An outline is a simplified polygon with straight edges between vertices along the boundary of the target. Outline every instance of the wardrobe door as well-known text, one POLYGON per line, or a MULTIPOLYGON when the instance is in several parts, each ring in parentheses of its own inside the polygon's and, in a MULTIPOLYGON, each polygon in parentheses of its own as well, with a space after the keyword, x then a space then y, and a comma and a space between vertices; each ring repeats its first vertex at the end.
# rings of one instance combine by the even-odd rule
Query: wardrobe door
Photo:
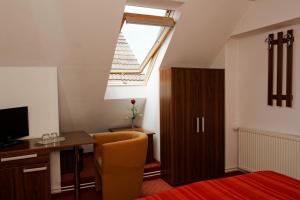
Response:
POLYGON ((172 81, 171 70, 169 69, 161 69, 160 72, 160 140, 161 146, 160 150, 161 158, 161 177, 170 184, 173 178, 173 171, 174 165, 172 161, 174 158, 173 146, 172 142, 174 141, 173 122, 172 123, 173 118, 171 112, 172 114, 172 84, 171 86, 172 81))
POLYGON ((186 113, 187 117, 186 122, 188 125, 185 130, 186 131, 187 139, 186 144, 187 148, 186 153, 186 166, 185 183, 195 182, 202 179, 202 175, 201 173, 203 162, 204 161, 202 157, 203 151, 201 147, 203 142, 202 138, 201 127, 201 116, 199 114, 203 108, 203 103, 200 98, 201 96, 201 90, 198 89, 202 87, 201 77, 202 75, 202 69, 188 69, 189 73, 189 77, 187 77, 188 80, 186 84, 186 96, 190 97, 189 105, 189 109, 186 113))
POLYGON ((194 69, 176 69, 172 69, 172 99, 173 105, 172 112, 174 131, 174 139, 172 143, 173 147, 174 165, 173 171, 174 177, 173 185, 180 185, 194 180, 193 174, 194 176, 195 165, 196 153, 193 148, 194 144, 197 143, 196 139, 196 116, 198 108, 195 100, 198 87, 194 69))
POLYGON ((203 103, 202 118, 202 140, 202 158, 205 162, 202 166, 202 175, 206 178, 212 178, 219 177, 223 176, 224 172, 224 131, 225 127, 224 122, 224 70, 216 69, 211 69, 209 70, 203 70, 202 75, 202 85, 201 89, 202 91, 202 95, 201 99, 203 103))
POLYGON ((221 176, 224 171, 224 70, 172 68, 161 70, 160 81, 160 88, 161 138, 161 168, 162 178, 172 185, 180 185, 200 180, 221 176))

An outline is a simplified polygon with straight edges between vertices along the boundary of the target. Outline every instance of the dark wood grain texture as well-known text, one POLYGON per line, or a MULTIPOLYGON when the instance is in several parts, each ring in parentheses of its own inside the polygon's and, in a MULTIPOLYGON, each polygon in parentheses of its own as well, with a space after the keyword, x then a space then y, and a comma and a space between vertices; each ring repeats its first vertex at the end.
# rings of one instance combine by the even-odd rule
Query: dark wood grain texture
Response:
MULTIPOLYGON (((12 200, 29 200, 50 199, 50 184, 49 161, 49 152, 58 151, 63 149, 67 149, 71 147, 78 149, 81 145, 88 144, 93 144, 97 142, 82 130, 77 132, 62 133, 61 136, 65 137, 66 141, 45 145, 41 145, 37 143, 40 139, 26 139, 22 144, 0 149, 0 182, 4 181, 8 183, 3 185, 3 190, 1 187, 0 194, 1 199, 12 200)), ((80 190, 76 190, 78 194, 80 190)), ((75 163, 78 167, 78 162, 75 163)), ((0 186, 2 186, 1 182, 0 186)))
POLYGON ((180 185, 200 180, 222 176, 224 172, 224 70, 214 69, 190 69, 173 68, 161 70, 160 77, 160 86, 161 134, 161 158, 162 178, 172 185, 180 185), (197 130, 197 118, 199 123, 197 130))
POLYGON ((15 198, 15 194, 14 179, 11 177, 14 177, 14 169, 12 168, 3 168, 1 169, 0 170, 0 199, 7 200, 13 200, 17 198, 15 198))
POLYGON ((293 34, 293 30, 288 30, 287 33, 290 40, 287 45, 287 60, 286 77, 286 95, 287 97, 286 102, 286 106, 288 107, 292 107, 292 101, 293 97, 292 94, 292 84, 293 76, 292 78, 293 72, 293 67, 292 69, 293 63, 293 42, 294 38, 293 34))
POLYGON ((161 174, 164 180, 170 183, 175 181, 174 178, 175 174, 173 161, 169 156, 174 154, 173 149, 174 149, 173 145, 174 141, 173 134, 171 134, 174 130, 172 120, 173 122, 172 108, 171 103, 172 105, 172 77, 171 79, 172 70, 162 69, 160 73, 160 119, 161 123, 160 130, 161 131, 160 136, 161 148, 160 146, 161 156, 161 174))
POLYGON ((269 50, 268 51, 268 105, 273 105, 273 100, 276 100, 276 106, 282 106, 282 101, 286 101, 286 107, 292 107, 292 103, 293 97, 292 93, 293 65, 293 50, 294 34, 292 29, 288 30, 286 35, 283 34, 283 32, 277 32, 277 40, 274 40, 274 34, 269 34, 268 39, 269 50), (277 66, 276 71, 277 75, 276 80, 276 94, 273 93, 274 79, 273 81, 274 71, 274 45, 277 45, 277 66), (287 94, 283 94, 283 81, 284 69, 286 69, 285 92, 287 94), (283 60, 283 49, 286 45, 286 66, 284 65, 283 60))
POLYGON ((282 86, 283 68, 283 32, 279 32, 278 34, 277 45, 277 100, 276 105, 278 106, 282 106, 282 86))
POLYGON ((203 141, 205 141, 202 145, 206 147, 202 155, 205 159, 202 161, 207 163, 201 166, 204 172, 202 175, 205 177, 212 178, 222 177, 224 174, 225 163, 224 156, 224 151, 225 147, 224 140, 225 121, 224 119, 225 111, 224 98, 225 100, 224 77, 224 70, 206 70, 202 75, 202 82, 203 80, 202 88, 203 116, 205 119, 205 129, 203 141))
POLYGON ((6 157, 8 152, 10 155, 22 153, 20 154, 29 154, 35 152, 41 153, 45 153, 60 150, 73 148, 75 146, 79 146, 89 144, 95 144, 96 140, 89 136, 86 132, 82 131, 77 131, 75 132, 71 132, 61 133, 60 137, 61 136, 66 138, 66 140, 61 142, 53 143, 47 145, 43 145, 36 143, 42 139, 38 138, 32 139, 27 139, 21 144, 5 148, 0 149, 0 157, 6 157))
POLYGON ((270 34, 269 36, 268 57, 268 105, 273 105, 273 85, 274 67, 274 46, 272 42, 274 39, 274 34, 270 34))
POLYGON ((50 200, 51 196, 50 191, 50 176, 49 163, 39 163, 41 164, 36 164, 23 166, 15 168, 15 172, 16 182, 15 181, 16 190, 15 194, 17 198, 15 199, 24 200, 50 200), (24 170, 43 168, 43 167, 47 168, 44 170, 29 172, 24 172, 24 170))
MULTIPOLYGON (((41 199, 46 200, 50 200, 50 182, 49 159, 49 154, 37 154, 37 157, 30 158, 12 161, 0 161, 0 184, 1 188, 0 193, 0 199, 13 200, 39 200, 41 199)), ((15 153, 14 156, 23 156, 24 154, 17 155, 15 153)))

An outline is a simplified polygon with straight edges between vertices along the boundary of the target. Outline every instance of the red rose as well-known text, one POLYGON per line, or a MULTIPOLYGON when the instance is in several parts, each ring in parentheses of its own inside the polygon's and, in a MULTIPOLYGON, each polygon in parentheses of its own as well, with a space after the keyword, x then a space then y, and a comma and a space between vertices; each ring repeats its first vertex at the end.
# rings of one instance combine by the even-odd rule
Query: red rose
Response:
POLYGON ((133 106, 136 102, 136 100, 135 99, 131 99, 131 104, 133 104, 133 106))

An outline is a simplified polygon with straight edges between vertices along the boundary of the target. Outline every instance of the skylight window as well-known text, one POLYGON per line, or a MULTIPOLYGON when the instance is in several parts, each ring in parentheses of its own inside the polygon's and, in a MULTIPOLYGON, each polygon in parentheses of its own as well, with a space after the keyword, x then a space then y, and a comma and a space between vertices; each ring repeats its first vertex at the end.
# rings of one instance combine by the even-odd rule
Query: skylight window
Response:
POLYGON ((162 17, 166 16, 167 12, 167 10, 159 9, 147 8, 143 7, 131 6, 126 6, 124 12, 127 13, 131 13, 140 14, 156 16, 162 16, 162 17))
POLYGON ((138 85, 145 84, 151 72, 153 64, 159 49, 169 33, 171 29, 175 24, 174 20, 169 16, 171 12, 166 10, 131 6, 126 6, 125 9, 122 26, 115 51, 111 72, 109 78, 109 85, 138 85))
POLYGON ((127 41, 138 61, 141 64, 144 60, 154 45, 162 31, 163 28, 159 26, 155 26, 136 24, 126 24, 125 26, 124 24, 121 32, 127 40, 127 41))

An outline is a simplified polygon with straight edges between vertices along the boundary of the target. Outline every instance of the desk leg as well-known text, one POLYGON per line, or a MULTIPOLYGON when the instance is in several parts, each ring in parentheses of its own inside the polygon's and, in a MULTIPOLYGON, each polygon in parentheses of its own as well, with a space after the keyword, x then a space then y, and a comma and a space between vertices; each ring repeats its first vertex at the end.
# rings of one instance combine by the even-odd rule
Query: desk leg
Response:
POLYGON ((80 199, 80 181, 79 164, 79 147, 75 146, 77 147, 74 147, 74 159, 75 157, 74 162, 75 160, 74 167, 74 187, 75 195, 75 199, 78 200, 80 199))

